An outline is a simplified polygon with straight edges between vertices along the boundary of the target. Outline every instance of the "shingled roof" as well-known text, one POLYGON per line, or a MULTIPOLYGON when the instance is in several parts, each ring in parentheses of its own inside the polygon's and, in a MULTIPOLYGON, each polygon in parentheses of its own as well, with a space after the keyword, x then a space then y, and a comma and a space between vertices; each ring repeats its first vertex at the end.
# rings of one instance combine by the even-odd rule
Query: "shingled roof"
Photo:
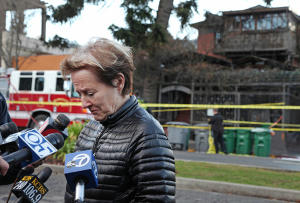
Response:
MULTIPOLYGON (((23 57, 19 57, 18 62, 19 71, 20 70, 60 70, 60 64, 63 59, 69 55, 37 55, 35 56, 23 57)), ((16 64, 14 59, 13 62, 13 67, 16 67, 16 64)))

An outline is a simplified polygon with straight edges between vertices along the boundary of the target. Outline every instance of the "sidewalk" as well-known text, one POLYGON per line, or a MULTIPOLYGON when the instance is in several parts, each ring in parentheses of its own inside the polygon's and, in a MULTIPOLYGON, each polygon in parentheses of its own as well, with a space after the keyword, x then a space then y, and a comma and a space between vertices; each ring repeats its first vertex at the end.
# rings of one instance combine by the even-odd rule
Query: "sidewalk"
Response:
POLYGON ((276 188, 249 185, 224 182, 213 181, 187 178, 176 177, 176 188, 180 189, 201 190, 213 192, 224 193, 234 194, 238 195, 247 196, 258 197, 268 199, 274 199, 287 201, 298 202, 300 201, 300 191, 296 190, 291 190, 276 188))

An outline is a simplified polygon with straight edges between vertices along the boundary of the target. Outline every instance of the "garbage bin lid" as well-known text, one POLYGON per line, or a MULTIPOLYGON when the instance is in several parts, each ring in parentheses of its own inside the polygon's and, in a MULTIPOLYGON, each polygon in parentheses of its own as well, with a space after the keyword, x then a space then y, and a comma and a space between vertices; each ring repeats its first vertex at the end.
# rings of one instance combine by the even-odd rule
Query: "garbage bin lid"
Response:
POLYGON ((263 132, 270 132, 270 129, 266 128, 255 128, 250 131, 252 132, 258 133, 263 132))
POLYGON ((170 121, 165 123, 167 125, 179 125, 187 126, 191 125, 185 122, 174 121, 170 121))

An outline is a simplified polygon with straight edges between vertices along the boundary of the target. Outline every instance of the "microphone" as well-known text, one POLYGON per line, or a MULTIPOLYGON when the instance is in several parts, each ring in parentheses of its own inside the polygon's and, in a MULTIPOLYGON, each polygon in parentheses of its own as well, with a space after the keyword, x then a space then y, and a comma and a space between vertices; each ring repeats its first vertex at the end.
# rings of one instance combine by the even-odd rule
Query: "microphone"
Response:
POLYGON ((14 122, 9 122, 7 123, 6 123, 0 126, 0 133, 2 137, 2 138, 6 138, 7 136, 11 134, 16 133, 18 132, 18 128, 14 122))
POLYGON ((52 119, 51 117, 48 117, 46 121, 44 122, 39 130, 39 131, 43 136, 47 136, 49 134, 55 133, 59 133, 63 135, 63 136, 65 140, 68 136, 68 133, 66 128, 69 124, 70 123, 70 119, 66 116, 63 114, 59 114, 56 119, 52 119))
POLYGON ((84 191, 85 187, 88 188, 96 188, 98 184, 98 179, 97 177, 98 175, 96 162, 92 152, 92 150, 84 150, 86 151, 81 151, 73 153, 67 154, 65 156, 65 165, 64 172, 67 182, 70 187, 72 191, 75 191, 75 202, 83 202, 84 200, 84 191))
POLYGON ((48 188, 42 183, 46 182, 52 173, 52 172, 51 168, 47 167, 44 168, 44 169, 40 171, 37 175, 32 175, 24 176, 21 180, 16 183, 12 190, 12 192, 19 198, 16 202, 25 202, 36 203, 40 201, 48 191, 48 188))
MULTIPOLYGON (((64 138, 65 140, 68 136, 68 132, 66 128, 70 122, 69 118, 63 114, 59 114, 55 120, 49 117, 43 124, 39 131, 43 136, 46 136, 53 133, 57 133, 61 134, 64 138)), ((12 134, 8 136, 1 142, 1 137, 0 140, 0 152, 3 156, 9 154, 18 150, 19 149, 18 138, 19 135, 29 130, 27 129, 26 129, 22 131, 21 132, 12 134)), ((10 125, 13 129, 12 125, 16 126, 12 121, 10 125)))
POLYGON ((15 133, 8 136, 4 139, 0 145, 0 151, 2 155, 3 156, 18 150, 19 149, 18 144, 18 136, 19 134, 24 132, 28 130, 24 130, 18 133, 15 133))
POLYGON ((0 144, 2 144, 5 138, 10 135, 18 132, 18 129, 15 123, 13 122, 8 122, 10 123, 6 123, 0 126, 0 144))
POLYGON ((37 130, 33 129, 32 130, 28 130, 23 132, 18 133, 19 150, 3 157, 3 159, 9 163, 10 164, 17 164, 21 162, 21 166, 25 166, 32 163, 42 159, 53 154, 64 145, 64 139, 62 135, 58 133, 56 133, 50 134, 45 137, 38 132, 37 130))

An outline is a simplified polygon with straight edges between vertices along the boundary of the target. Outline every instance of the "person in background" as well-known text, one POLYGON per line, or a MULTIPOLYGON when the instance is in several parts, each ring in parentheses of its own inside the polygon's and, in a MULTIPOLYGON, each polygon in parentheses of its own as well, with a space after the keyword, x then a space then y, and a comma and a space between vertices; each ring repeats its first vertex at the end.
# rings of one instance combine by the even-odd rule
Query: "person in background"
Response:
MULTIPOLYGON (((4 96, 3 96, 1 92, 0 93, 0 125, 2 125, 6 123, 11 122, 11 119, 9 114, 8 111, 6 100, 4 96)), ((5 176, 9 168, 9 164, 0 156, 0 171, 1 175, 5 176)))
MULTIPOLYGON (((8 111, 6 100, 4 96, 3 96, 1 92, 0 93, 0 125, 2 125, 6 123, 11 122, 11 119, 9 114, 8 111)), ((0 173, 3 177, 4 176, 6 175, 9 168, 9 164, 0 156, 0 173)), ((2 180, 1 178, 1 182, 5 182, 2 180)))
POLYGON ((223 122, 223 118, 221 114, 218 111, 218 109, 213 109, 213 113, 214 115, 210 118, 208 120, 212 127, 211 127, 213 135, 214 142, 216 153, 218 154, 221 147, 221 151, 227 154, 226 146, 225 146, 223 134, 224 132, 223 122))
POLYGON ((11 121, 10 114, 9 116, 6 100, 5 98, 1 93, 0 91, 0 125, 2 125, 6 123, 11 122, 11 121))
MULTIPOLYGON (((175 202, 176 181, 175 180, 175 164, 173 152, 162 127, 157 120, 144 109, 139 106, 137 99, 134 95, 130 95, 131 91, 134 67, 132 54, 130 48, 110 40, 102 38, 99 38, 94 41, 92 41, 86 46, 80 48, 74 53, 63 60, 61 66, 62 74, 65 76, 70 74, 76 92, 80 95, 83 108, 88 108, 93 116, 95 120, 90 121, 81 132, 76 142, 75 151, 79 151, 91 149, 94 153, 98 169, 98 187, 94 189, 89 189, 85 190, 85 202, 89 203, 102 202, 175 202)), ((74 198, 74 194, 67 184, 65 196, 65 203, 73 202, 74 198)))

